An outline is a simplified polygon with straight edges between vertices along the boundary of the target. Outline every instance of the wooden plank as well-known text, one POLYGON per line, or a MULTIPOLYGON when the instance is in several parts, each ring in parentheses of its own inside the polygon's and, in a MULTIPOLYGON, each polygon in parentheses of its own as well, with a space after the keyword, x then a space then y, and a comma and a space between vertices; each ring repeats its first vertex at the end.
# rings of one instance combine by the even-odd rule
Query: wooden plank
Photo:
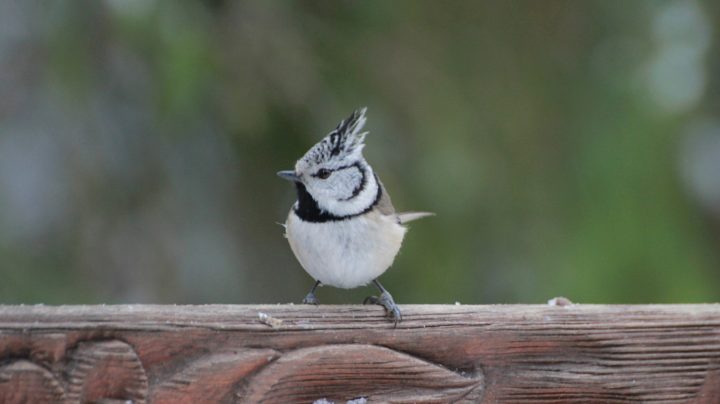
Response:
POLYGON ((190 306, 125 305, 113 306, 0 306, 0 402, 75 402, 124 400, 159 403, 233 402, 304 403, 322 399, 332 402, 414 402, 631 403, 720 403, 720 305, 716 304, 615 306, 589 305, 544 306, 538 305, 476 306, 403 305, 403 321, 395 329, 378 306, 311 306, 289 305, 240 306, 226 305, 190 306))

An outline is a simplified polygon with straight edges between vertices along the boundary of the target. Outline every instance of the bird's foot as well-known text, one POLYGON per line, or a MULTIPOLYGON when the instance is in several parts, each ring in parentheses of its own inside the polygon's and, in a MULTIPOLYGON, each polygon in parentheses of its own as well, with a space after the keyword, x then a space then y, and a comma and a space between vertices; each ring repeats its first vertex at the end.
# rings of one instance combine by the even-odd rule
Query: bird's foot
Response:
POLYGON ((319 301, 313 292, 309 292, 302 301, 302 304, 314 305, 318 305, 319 301))
POLYGON ((320 281, 316 281, 314 285, 310 291, 303 300, 301 304, 319 305, 319 301, 315 295, 315 292, 318 287, 322 285, 320 281))
POLYGON ((379 305, 384 307, 387 316, 391 318, 394 322, 395 326, 402 320, 402 317, 400 309, 394 301, 391 295, 387 291, 383 291, 379 297, 375 296, 370 296, 364 299, 363 304, 374 304, 379 305))

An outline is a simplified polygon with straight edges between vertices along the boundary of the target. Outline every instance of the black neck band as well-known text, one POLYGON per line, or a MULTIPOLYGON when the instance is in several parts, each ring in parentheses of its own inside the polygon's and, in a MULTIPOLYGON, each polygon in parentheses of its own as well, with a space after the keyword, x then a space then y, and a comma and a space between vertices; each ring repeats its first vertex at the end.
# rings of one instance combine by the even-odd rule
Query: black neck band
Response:
POLYGON ((296 186, 298 197, 297 207, 293 209, 294 213, 302 220, 307 222, 320 223, 332 221, 343 221, 366 213, 373 209, 379 202, 382 196, 382 188, 375 177, 378 189, 375 199, 367 208, 360 212, 353 214, 341 216, 337 216, 320 209, 317 203, 305 188, 304 184, 297 182, 296 186))

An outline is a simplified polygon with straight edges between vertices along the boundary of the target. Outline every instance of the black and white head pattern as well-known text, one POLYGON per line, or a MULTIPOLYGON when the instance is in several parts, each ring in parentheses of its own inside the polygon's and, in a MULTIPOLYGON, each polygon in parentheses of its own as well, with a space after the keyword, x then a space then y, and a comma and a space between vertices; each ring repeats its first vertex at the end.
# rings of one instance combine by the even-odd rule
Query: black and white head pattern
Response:
POLYGON ((301 180, 297 183, 298 193, 298 202, 295 206, 295 211, 303 220, 318 222, 346 219, 364 213, 373 207, 379 201, 381 191, 374 173, 363 157, 362 153, 366 132, 361 132, 366 121, 366 107, 355 111, 324 138, 310 149, 296 164, 295 171, 301 180))

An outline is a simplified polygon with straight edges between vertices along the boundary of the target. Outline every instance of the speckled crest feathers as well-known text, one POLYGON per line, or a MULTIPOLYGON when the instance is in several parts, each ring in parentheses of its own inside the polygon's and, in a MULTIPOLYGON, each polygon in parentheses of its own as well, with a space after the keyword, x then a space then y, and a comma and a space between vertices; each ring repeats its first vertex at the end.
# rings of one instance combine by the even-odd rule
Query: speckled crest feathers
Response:
POLYGON ((344 160, 348 157, 361 152, 364 145, 364 139, 368 132, 360 132, 364 126, 366 119, 365 115, 367 108, 364 107, 353 112, 350 116, 339 123, 337 127, 324 138, 310 149, 301 159, 306 165, 314 165, 335 160, 339 162, 344 160))

